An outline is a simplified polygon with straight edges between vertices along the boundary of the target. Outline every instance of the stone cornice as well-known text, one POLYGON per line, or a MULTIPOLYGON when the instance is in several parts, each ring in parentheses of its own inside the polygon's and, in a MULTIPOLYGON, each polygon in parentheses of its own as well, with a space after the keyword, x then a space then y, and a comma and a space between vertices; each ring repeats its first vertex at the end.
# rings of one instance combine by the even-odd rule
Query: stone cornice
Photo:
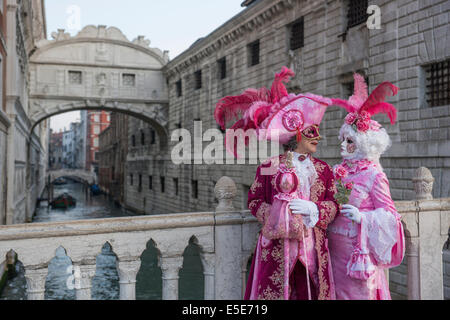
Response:
POLYGON ((231 19, 207 36, 200 40, 167 64, 164 69, 167 76, 170 78, 180 73, 190 66, 213 54, 219 49, 244 37, 247 33, 251 32, 256 28, 264 25, 272 20, 287 10, 292 9, 296 0, 279 0, 277 1, 269 0, 256 3, 243 11, 239 14, 231 19))
POLYGON ((149 67, 123 66, 117 65, 99 64, 101 63, 93 64, 84 63, 60 62, 35 61, 31 61, 30 65, 41 65, 56 66, 79 67, 84 68, 107 69, 118 69, 125 70, 148 71, 162 71, 162 67, 149 67))
POLYGON ((134 41, 129 41, 123 33, 117 27, 108 27, 101 25, 97 26, 89 25, 83 28, 78 34, 72 37, 69 33, 66 33, 64 29, 60 29, 56 32, 52 33, 53 40, 49 40, 45 39, 38 42, 36 51, 33 55, 35 61, 41 52, 56 47, 75 43, 90 42, 98 42, 109 43, 129 47, 143 52, 153 57, 159 61, 164 66, 168 61, 168 52, 155 48, 150 47, 150 41, 139 35, 134 41))

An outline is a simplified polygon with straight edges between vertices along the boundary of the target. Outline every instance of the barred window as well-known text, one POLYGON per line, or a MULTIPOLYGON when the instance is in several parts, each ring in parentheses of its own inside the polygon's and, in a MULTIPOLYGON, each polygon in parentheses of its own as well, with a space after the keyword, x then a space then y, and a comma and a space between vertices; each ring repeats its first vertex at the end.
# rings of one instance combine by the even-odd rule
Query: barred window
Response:
POLYGON ((348 0, 347 23, 347 29, 348 29, 355 26, 360 24, 366 22, 368 18, 367 10, 368 6, 368 0, 348 0))
POLYGON ((153 177, 152 176, 148 176, 149 180, 149 190, 152 190, 153 188, 153 178, 152 180, 153 177))
POLYGON ((198 181, 196 180, 192 180, 191 182, 192 198, 197 199, 198 197, 198 181))
POLYGON ((195 81, 195 89, 199 89, 202 88, 202 72, 203 71, 199 70, 194 73, 195 81))
POLYGON ((145 143, 145 133, 142 129, 141 131, 141 145, 144 145, 145 143))
POLYGON ((160 177, 161 191, 161 193, 164 193, 165 191, 165 177, 160 177))
POLYGON ((155 144, 156 142, 156 134, 154 130, 150 130, 150 144, 155 144))
POLYGON ((174 188, 174 194, 177 195, 178 195, 178 178, 173 178, 174 188))
POLYGON ((69 78, 69 83, 72 84, 82 84, 82 72, 80 71, 70 71, 68 72, 69 78))
POLYGON ((123 86, 132 87, 134 87, 136 83, 136 81, 135 74, 124 74, 126 73, 122 74, 122 80, 123 86))
POLYGON ((218 61, 219 78, 222 79, 226 78, 227 74, 226 62, 226 58, 224 57, 219 60, 218 61))
POLYGON ((302 17, 291 25, 290 30, 290 49, 293 50, 297 49, 304 46, 304 21, 303 17, 302 17))
POLYGON ((182 84, 181 79, 176 82, 176 87, 177 97, 183 96, 182 95, 182 84))
POLYGON ((434 63, 425 67, 426 75, 426 94, 427 102, 430 107, 448 105, 450 105, 450 60, 447 60, 435 63, 434 63))
POLYGON ((258 40, 248 45, 249 59, 249 65, 252 66, 259 64, 260 60, 260 41, 258 40))

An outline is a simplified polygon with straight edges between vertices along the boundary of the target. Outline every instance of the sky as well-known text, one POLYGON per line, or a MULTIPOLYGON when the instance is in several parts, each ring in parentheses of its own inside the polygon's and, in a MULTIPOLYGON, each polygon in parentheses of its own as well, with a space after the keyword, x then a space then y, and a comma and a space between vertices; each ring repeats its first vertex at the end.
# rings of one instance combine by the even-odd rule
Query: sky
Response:
MULTIPOLYGON (((185 50, 198 39, 207 35, 244 9, 240 4, 245 0, 129 0, 125 1, 117 0, 45 0, 47 27, 47 38, 52 39, 51 34, 59 29, 63 29, 74 36, 86 25, 102 25, 118 27, 130 41, 141 35, 151 41, 150 46, 169 51, 170 60, 174 58, 185 50)), ((62 114, 51 118, 51 128, 56 131, 65 128, 69 128, 70 122, 80 118, 79 111, 62 114)))

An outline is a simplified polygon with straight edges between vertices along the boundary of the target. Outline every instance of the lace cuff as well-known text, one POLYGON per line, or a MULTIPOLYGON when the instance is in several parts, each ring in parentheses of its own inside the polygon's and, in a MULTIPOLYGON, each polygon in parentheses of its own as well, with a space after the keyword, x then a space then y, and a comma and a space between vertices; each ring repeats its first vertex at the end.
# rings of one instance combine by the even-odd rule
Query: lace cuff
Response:
POLYGON ((390 264, 392 256, 391 258, 392 249, 397 241, 397 219, 395 214, 382 208, 379 208, 375 210, 367 212, 363 212, 361 222, 361 224, 366 224, 364 229, 367 230, 367 245, 369 250, 373 255, 378 263, 379 264, 390 264))

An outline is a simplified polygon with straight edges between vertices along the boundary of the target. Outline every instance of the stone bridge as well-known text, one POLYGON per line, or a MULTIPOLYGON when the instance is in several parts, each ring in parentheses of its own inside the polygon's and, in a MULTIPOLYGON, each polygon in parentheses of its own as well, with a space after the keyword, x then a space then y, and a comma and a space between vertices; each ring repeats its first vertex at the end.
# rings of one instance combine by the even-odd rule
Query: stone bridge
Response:
POLYGON ((83 28, 77 35, 73 36, 61 29, 51 35, 53 40, 41 40, 30 58, 30 119, 32 129, 42 120, 58 114, 76 110, 105 110, 125 113, 139 118, 151 124, 160 137, 164 147, 167 141, 168 99, 167 85, 162 70, 169 60, 168 53, 155 48, 150 47, 150 41, 141 36, 131 41, 116 27, 96 26, 90 25, 83 28))
POLYGON ((95 173, 90 171, 79 169, 61 169, 59 170, 54 170, 48 171, 47 176, 47 178, 46 183, 50 182, 50 183, 54 182, 57 178, 63 177, 76 178, 85 182, 91 185, 97 182, 97 177, 95 173))
MULTIPOLYGON (((179 273, 183 263, 183 252, 191 239, 199 246, 204 278, 204 299, 242 299, 248 262, 253 252, 260 226, 257 220, 246 211, 235 210, 231 205, 237 192, 234 182, 229 177, 222 177, 217 183, 214 190, 219 203, 214 211, 145 216, 17 225, 0 226, 0 257, 4 257, 13 249, 25 268, 28 299, 45 299, 45 284, 50 260, 54 257, 56 249, 62 246, 79 271, 75 276, 75 289, 77 299, 91 299, 91 283, 96 267, 96 257, 100 252, 103 245, 108 242, 116 256, 116 267, 119 275, 120 299, 135 299, 136 276, 140 267, 140 257, 149 241, 153 242, 158 252, 158 263, 162 273, 162 298, 166 300, 178 299, 178 289, 179 273)), ((443 275, 442 250, 449 226, 450 206, 450 199, 430 199, 430 179, 419 170, 415 181, 418 200, 412 201, 398 201, 396 205, 404 223, 406 240, 407 279, 408 299, 443 299, 443 275)))

